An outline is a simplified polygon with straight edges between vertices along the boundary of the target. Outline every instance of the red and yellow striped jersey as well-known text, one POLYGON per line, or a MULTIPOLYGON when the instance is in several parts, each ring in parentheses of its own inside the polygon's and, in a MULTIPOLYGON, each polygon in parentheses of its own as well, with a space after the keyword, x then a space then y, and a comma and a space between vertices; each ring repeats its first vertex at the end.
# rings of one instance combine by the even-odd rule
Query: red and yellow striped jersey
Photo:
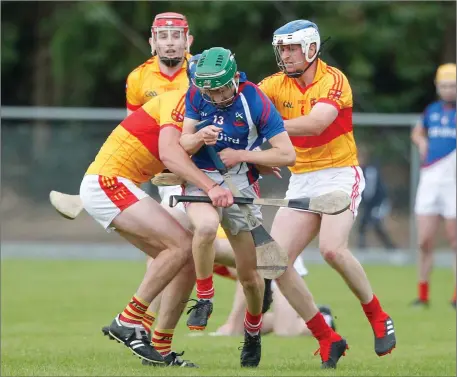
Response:
MULTIPOLYGON (((180 69, 172 77, 161 73, 157 55, 149 59, 130 73, 127 79, 126 88, 126 100, 128 109, 134 111, 146 103, 152 98, 166 92, 174 90, 178 90, 188 86, 187 70, 187 63, 185 62, 180 69)), ((185 58, 188 60, 192 57, 188 53, 185 58)))
POLYGON ((338 115, 334 122, 321 134, 317 136, 295 136, 291 137, 297 155, 296 164, 289 169, 294 173, 301 173, 335 167, 341 167, 358 165, 356 144, 353 135, 352 112, 353 103, 352 96, 352 91, 346 76, 339 70, 328 65, 319 59, 317 65, 317 71, 313 82, 305 88, 300 87, 296 80, 288 77, 283 73, 277 73, 264 79, 259 85, 262 90, 269 97, 284 119, 290 119, 309 114, 314 105, 319 102, 333 105, 338 111, 338 115))
POLYGON ((185 88, 165 93, 152 99, 121 122, 108 137, 85 174, 101 175, 108 177, 124 177, 139 185, 149 180, 165 168, 160 159, 158 147, 160 129, 171 126, 181 130, 184 117, 185 96, 187 89, 187 85, 185 88))

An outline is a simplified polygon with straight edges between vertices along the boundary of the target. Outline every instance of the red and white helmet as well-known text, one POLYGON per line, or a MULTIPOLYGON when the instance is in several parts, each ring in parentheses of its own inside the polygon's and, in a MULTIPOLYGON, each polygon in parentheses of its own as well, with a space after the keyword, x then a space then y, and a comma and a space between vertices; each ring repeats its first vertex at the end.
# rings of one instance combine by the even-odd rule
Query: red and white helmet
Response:
POLYGON ((183 60, 184 56, 179 56, 174 58, 166 57, 160 55, 157 47, 158 33, 165 30, 170 31, 180 31, 185 41, 185 51, 190 52, 189 27, 187 19, 183 14, 171 12, 166 12, 156 15, 151 28, 151 36, 152 40, 151 47, 151 52, 153 56, 157 54, 163 63, 173 66, 179 64, 183 60))

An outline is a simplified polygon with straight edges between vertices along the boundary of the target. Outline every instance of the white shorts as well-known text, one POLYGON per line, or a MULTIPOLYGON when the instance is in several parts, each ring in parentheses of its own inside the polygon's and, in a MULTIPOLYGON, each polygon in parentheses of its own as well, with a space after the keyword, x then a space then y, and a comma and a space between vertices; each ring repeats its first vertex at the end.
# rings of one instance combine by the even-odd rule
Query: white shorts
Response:
MULTIPOLYGON (((183 195, 183 187, 181 186, 158 186, 158 191, 161 198, 161 204, 164 206, 169 206, 169 200, 170 196, 175 195, 183 195)), ((184 213, 185 211, 184 203, 182 203, 182 202, 177 204, 174 208, 181 209, 184 213)))
POLYGON ((328 168, 326 169, 298 174, 292 174, 289 183, 288 189, 286 193, 286 199, 294 199, 302 197, 314 197, 328 193, 335 190, 341 190, 347 193, 351 199, 350 209, 356 218, 361 200, 361 195, 365 187, 365 180, 361 168, 357 166, 350 167, 328 168))
POLYGON ((424 168, 421 172, 420 182, 417 191, 415 205, 415 213, 418 215, 440 215, 447 219, 451 219, 456 218, 456 182, 451 180, 444 181, 436 177, 433 170, 427 170, 430 168, 424 168))
POLYGON ((125 178, 119 177, 106 177, 98 175, 86 175, 83 179, 80 188, 80 196, 85 210, 109 232, 115 228, 110 225, 117 215, 130 206, 149 195, 137 186, 131 181, 125 178))

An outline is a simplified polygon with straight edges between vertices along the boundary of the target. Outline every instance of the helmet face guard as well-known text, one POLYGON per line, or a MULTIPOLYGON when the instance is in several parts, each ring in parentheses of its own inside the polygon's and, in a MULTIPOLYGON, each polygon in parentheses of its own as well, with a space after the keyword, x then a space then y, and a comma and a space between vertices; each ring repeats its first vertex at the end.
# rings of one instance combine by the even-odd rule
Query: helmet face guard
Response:
POLYGON ((320 37, 317 25, 309 21, 301 20, 297 20, 289 23, 278 29, 274 33, 272 43, 278 67, 278 68, 288 76, 294 78, 300 77, 317 59, 319 55, 321 44, 320 37), (281 55, 285 47, 285 46, 296 45, 300 46, 303 56, 303 60, 298 62, 285 62, 281 55), (289 72, 288 67, 300 65, 305 65, 308 63, 305 69, 295 69, 291 72, 289 72), (310 46, 315 43, 316 52, 313 57, 309 57, 310 46))
POLYGON ((219 108, 226 108, 233 104, 235 98, 238 92, 239 85, 239 81, 236 62, 234 56, 231 51, 220 47, 215 47, 203 52, 197 64, 194 81, 194 84, 200 91, 204 100, 219 108))
POLYGON ((190 51, 189 29, 186 17, 177 13, 168 12, 157 15, 154 20, 151 30, 151 52, 153 56, 157 55, 162 63, 169 67, 174 67, 182 63, 186 53, 190 51))
POLYGON ((232 105, 237 94, 239 85, 238 80, 234 78, 230 82, 223 86, 218 88, 211 89, 199 88, 201 93, 204 100, 210 103, 219 108, 226 108, 232 105))

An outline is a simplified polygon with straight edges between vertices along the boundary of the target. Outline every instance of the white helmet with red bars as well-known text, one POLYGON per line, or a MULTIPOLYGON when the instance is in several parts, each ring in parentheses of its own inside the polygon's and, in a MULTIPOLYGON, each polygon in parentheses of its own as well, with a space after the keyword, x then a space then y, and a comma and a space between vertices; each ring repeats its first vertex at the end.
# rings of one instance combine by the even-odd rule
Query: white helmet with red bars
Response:
POLYGON ((187 18, 181 14, 173 12, 167 12, 156 15, 151 28, 151 36, 152 40, 151 45, 151 52, 153 56, 158 55, 161 61, 168 66, 175 66, 182 62, 185 56, 185 53, 190 51, 189 28, 187 18), (176 56, 169 56, 164 52, 159 51, 160 44, 160 38, 172 39, 173 33, 179 32, 184 44, 180 51, 176 51, 176 56))

